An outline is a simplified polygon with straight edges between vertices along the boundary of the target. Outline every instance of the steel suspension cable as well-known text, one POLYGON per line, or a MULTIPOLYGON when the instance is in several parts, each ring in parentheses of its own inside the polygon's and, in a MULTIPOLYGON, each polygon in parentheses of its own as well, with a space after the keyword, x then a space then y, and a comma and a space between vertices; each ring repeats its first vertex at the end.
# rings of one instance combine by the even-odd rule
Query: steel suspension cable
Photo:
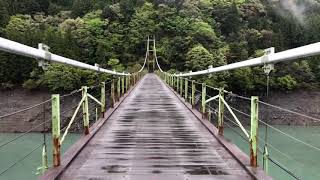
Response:
MULTIPOLYGON (((271 148, 275 150, 279 153, 287 158, 295 161, 299 163, 302 163, 297 160, 296 160, 290 156, 284 153, 269 143, 268 144, 271 148)), ((293 177, 297 178, 296 175, 295 175, 283 165, 281 164, 277 161, 278 162, 275 162, 279 164, 275 164, 287 173, 293 177)), ((225 122, 228 127, 234 132, 240 136, 243 141, 248 143, 248 140, 241 134, 230 125, 229 124, 225 122)), ((225 116, 228 121, 231 122, 236 125, 239 126, 239 125, 232 121, 228 118, 225 116)), ((259 152, 263 154, 263 152, 259 146, 258 148, 259 152)), ((269 158, 271 162, 273 159, 269 156, 268 155, 268 160, 269 158)), ((263 139, 258 136, 259 139, 263 141, 263 139)))
POLYGON ((163 72, 163 71, 159 64, 156 52, 156 48, 154 51, 155 51, 155 57, 156 63, 160 71, 163 72))
POLYGON ((290 110, 274 105, 261 101, 258 102, 262 104, 263 104, 267 106, 268 106, 284 111, 297 115, 310 119, 312 119, 312 120, 320 122, 320 119, 318 118, 312 117, 308 115, 303 114, 295 111, 290 110))
POLYGON ((50 121, 48 120, 46 121, 42 123, 41 123, 25 132, 14 138, 0 145, 0 149, 1 148, 21 138, 28 134, 39 127, 48 122, 50 121))
POLYGON ((15 162, 12 164, 7 168, 1 172, 0 171, 0 176, 7 172, 7 171, 15 166, 19 163, 26 159, 28 157, 34 152, 43 146, 42 145, 41 143, 40 145, 39 145, 35 148, 20 159, 15 162))
POLYGON ((320 42, 312 44, 284 51, 267 55, 260 57, 243 61, 225 65, 224 66, 214 67, 210 67, 209 69, 193 72, 180 74, 176 74, 174 75, 180 77, 185 76, 191 76, 202 75, 220 72, 230 70, 246 67, 258 66, 260 65, 269 64, 273 64, 278 62, 295 60, 296 59, 318 55, 320 54, 320 42))
POLYGON ((125 73, 121 73, 114 71, 105 69, 95 66, 84 63, 71 59, 54 54, 50 52, 39 49, 34 48, 20 43, 3 38, 0 37, 0 50, 3 51, 23 56, 37 59, 39 61, 45 60, 49 62, 53 62, 57 63, 64 64, 80 68, 94 71, 99 72, 116 75, 121 76, 129 76, 130 74, 125 73))
MULTIPOLYGON (((292 139, 305 145, 316 150, 320 151, 320 148, 305 142, 289 134, 288 134, 273 126, 272 126, 265 122, 260 119, 258 119, 260 122, 269 127, 286 136, 292 139)), ((250 115, 239 110, 235 108, 232 109, 237 110, 235 111, 239 112, 247 116, 251 117, 250 115)))
POLYGON ((297 180, 302 180, 299 178, 285 166, 279 162, 275 160, 269 156, 268 159, 274 164, 280 168, 288 174, 297 180))
POLYGON ((148 51, 147 49, 145 56, 144 63, 142 67, 138 72, 138 73, 141 72, 142 72, 145 67, 147 60, 149 51, 148 53, 148 51))
POLYGON ((82 89, 76 89, 78 90, 73 90, 73 91, 67 94, 60 96, 61 99, 63 99, 63 98, 71 96, 82 91, 82 89))
POLYGON ((248 139, 246 138, 234 128, 229 124, 225 122, 224 122, 232 131, 238 135, 240 136, 238 137, 242 137, 240 138, 244 140, 244 142, 249 143, 248 139))
MULTIPOLYGON (((262 138, 258 136, 258 139, 264 142, 273 149, 284 156, 288 158, 296 161, 300 163, 302 162, 297 161, 299 160, 296 160, 292 157, 283 152, 277 148, 273 145, 268 142, 267 142, 262 138)), ((239 125, 231 119, 229 118, 225 115, 223 116, 230 122, 239 127, 239 125)), ((250 117, 251 116, 235 108, 232 108, 233 110, 238 111, 238 112, 250 117)), ((247 132, 250 132, 248 131, 250 130, 246 129, 247 132)), ((209 108, 213 108, 211 107, 209 106, 209 108)))
POLYGON ((304 145, 309 147, 318 151, 320 151, 320 148, 305 142, 295 137, 280 130, 279 129, 272 126, 259 119, 259 121, 269 127, 282 134, 300 143, 304 144, 304 145))
POLYGON ((11 116, 15 115, 19 113, 24 112, 29 110, 40 106, 51 101, 51 99, 49 99, 47 100, 42 102, 31 106, 27 108, 16 111, 5 115, 0 116, 0 120, 1 119, 11 116))

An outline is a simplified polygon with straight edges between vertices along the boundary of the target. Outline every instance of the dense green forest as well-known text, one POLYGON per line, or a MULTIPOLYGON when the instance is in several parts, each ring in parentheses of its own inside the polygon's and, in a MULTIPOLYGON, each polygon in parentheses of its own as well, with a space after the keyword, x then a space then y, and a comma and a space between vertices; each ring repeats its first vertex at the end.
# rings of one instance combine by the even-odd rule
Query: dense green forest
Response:
MULTIPOLYGON (((158 59, 163 69, 174 72, 206 69, 209 65, 218 66, 235 62, 263 55, 263 49, 275 46, 276 52, 320 41, 320 2, 316 0, 189 0, 0 0, 0 36, 35 47, 41 42, 50 46, 50 52, 91 64, 97 63, 106 68, 122 71, 134 72, 143 64, 146 47, 146 39, 148 35, 155 35, 157 42, 158 59)), ((93 84, 111 77, 63 66, 54 64, 45 71, 38 67, 37 62, 20 56, 0 53, 0 82, 2 88, 10 88, 20 86, 31 89, 38 88, 47 88, 53 91, 65 91, 72 90, 84 84, 93 84)), ((275 69, 272 73, 270 84, 273 90, 293 90, 299 88, 318 88, 320 81, 320 57, 316 57, 288 63, 276 64, 275 69)), ((236 92, 249 93, 260 91, 265 88, 266 78, 261 67, 242 69, 205 76, 196 77, 197 80, 202 81, 214 86, 224 86, 228 89, 236 92)))

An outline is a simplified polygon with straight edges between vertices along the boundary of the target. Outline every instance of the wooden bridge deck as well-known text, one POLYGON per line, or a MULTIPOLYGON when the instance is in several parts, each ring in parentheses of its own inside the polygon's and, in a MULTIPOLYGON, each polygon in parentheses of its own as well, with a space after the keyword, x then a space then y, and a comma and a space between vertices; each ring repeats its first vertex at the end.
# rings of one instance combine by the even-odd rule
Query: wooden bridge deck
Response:
POLYGON ((155 74, 147 74, 131 92, 88 143, 79 153, 78 155, 63 172, 58 179, 122 179, 141 180, 186 179, 190 180, 195 179, 199 180, 206 179, 256 179, 240 164, 233 157, 197 118, 176 96, 155 74))

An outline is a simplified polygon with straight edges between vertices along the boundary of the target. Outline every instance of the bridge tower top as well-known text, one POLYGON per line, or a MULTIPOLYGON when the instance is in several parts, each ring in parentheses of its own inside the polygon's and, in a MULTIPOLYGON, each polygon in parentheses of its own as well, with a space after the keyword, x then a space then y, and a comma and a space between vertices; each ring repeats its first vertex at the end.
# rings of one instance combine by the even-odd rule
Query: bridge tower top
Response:
POLYGON ((148 72, 152 73, 153 71, 154 73, 155 67, 156 53, 155 36, 148 36, 147 45, 147 66, 148 72))

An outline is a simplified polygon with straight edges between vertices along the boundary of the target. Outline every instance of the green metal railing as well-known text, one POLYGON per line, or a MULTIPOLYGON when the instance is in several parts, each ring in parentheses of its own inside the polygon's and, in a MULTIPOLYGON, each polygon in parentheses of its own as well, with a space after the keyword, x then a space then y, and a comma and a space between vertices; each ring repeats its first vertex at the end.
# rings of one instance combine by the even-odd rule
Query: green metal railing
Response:
MULTIPOLYGON (((207 99, 207 90, 208 86, 204 83, 201 83, 201 98, 200 110, 203 119, 211 120, 212 112, 207 108, 207 104, 212 101, 218 99, 219 104, 218 109, 218 131, 219 135, 223 136, 224 121, 224 117, 225 109, 226 108, 236 122, 240 128, 242 132, 250 143, 250 164, 253 168, 258 166, 257 160, 258 148, 257 144, 258 140, 257 141, 258 121, 258 97, 254 96, 251 97, 251 128, 250 135, 247 131, 228 103, 226 101, 224 97, 224 93, 227 92, 222 88, 214 88, 214 90, 219 91, 217 95, 211 98, 207 99)), ((157 72, 157 75, 161 78, 170 86, 183 98, 192 105, 193 108, 195 108, 195 91, 196 93, 195 81, 186 78, 174 76, 175 75, 164 72, 157 72), (188 87, 189 82, 191 85, 191 91, 188 87), (189 99, 188 96, 189 92, 191 93, 189 99), (185 86, 183 87, 183 82, 185 86)), ((268 157, 266 154, 265 159, 265 171, 268 172, 268 157)))
MULTIPOLYGON (((176 93, 187 102, 191 104, 192 108, 196 109, 202 114, 202 118, 208 120, 212 123, 212 108, 209 102, 214 101, 218 103, 216 114, 218 134, 222 136, 224 135, 223 128, 224 130, 224 124, 234 132, 246 142, 248 142, 250 155, 250 165, 253 167, 258 167, 258 155, 260 152, 262 159, 262 167, 265 173, 269 175, 269 162, 273 163, 277 167, 295 179, 299 180, 300 178, 291 171, 284 165, 279 162, 274 158, 270 156, 268 149, 269 147, 284 156, 289 157, 286 153, 278 149, 266 141, 267 135, 265 133, 265 140, 264 140, 258 136, 258 127, 260 121, 266 128, 270 128, 279 133, 301 144, 314 150, 320 151, 320 148, 284 132, 277 128, 268 124, 260 119, 259 118, 259 104, 270 107, 316 121, 320 121, 320 119, 315 118, 301 113, 286 109, 260 101, 257 96, 253 96, 250 98, 242 96, 226 91, 222 88, 216 88, 209 86, 204 83, 199 83, 192 80, 164 72, 157 72, 158 76, 163 79, 165 83, 169 85, 176 93), (251 109, 249 114, 239 110, 229 105, 225 98, 225 93, 230 97, 236 97, 250 102, 251 109), (250 118, 250 130, 246 129, 241 122, 239 116, 237 116, 235 112, 250 118), (226 122, 224 122, 225 117, 228 122, 232 122, 234 126, 240 128, 240 133, 226 122), (212 94, 212 90, 218 93, 212 97, 207 95, 208 89, 212 94), (258 146, 258 140, 264 142, 264 145, 263 149, 258 146), (232 115, 232 120, 226 116, 225 108, 227 109, 228 115, 232 115), (180 82, 184 82, 185 85, 183 90, 180 82), (198 97, 196 104, 196 93, 198 97), (182 95, 181 91, 184 91, 184 95, 182 95), (191 83, 191 87, 187 85, 191 83)), ((294 159, 291 156, 290 159, 294 159)))
MULTIPOLYGON (((90 134, 90 117, 88 101, 90 99, 92 100, 100 106, 100 113, 103 118, 106 111, 106 83, 104 82, 100 84, 101 91, 100 96, 100 100, 89 93, 88 92, 88 87, 84 86, 78 91, 82 91, 82 97, 78 104, 76 109, 72 116, 61 138, 61 133, 60 122, 61 124, 60 115, 60 94, 52 94, 52 126, 53 148, 53 166, 57 167, 61 165, 61 147, 66 138, 69 133, 71 127, 74 122, 77 115, 82 107, 83 122, 84 130, 84 135, 90 134)), ((143 70, 142 72, 133 74, 129 77, 120 77, 113 79, 110 83, 110 87, 111 91, 110 96, 111 108, 114 108, 116 102, 120 101, 121 97, 123 97, 142 77, 145 73, 143 70)), ((43 167, 48 167, 44 160, 43 167)), ((46 154, 43 154, 43 158, 45 158, 46 154)), ((96 111, 97 114, 97 108, 96 111)))

